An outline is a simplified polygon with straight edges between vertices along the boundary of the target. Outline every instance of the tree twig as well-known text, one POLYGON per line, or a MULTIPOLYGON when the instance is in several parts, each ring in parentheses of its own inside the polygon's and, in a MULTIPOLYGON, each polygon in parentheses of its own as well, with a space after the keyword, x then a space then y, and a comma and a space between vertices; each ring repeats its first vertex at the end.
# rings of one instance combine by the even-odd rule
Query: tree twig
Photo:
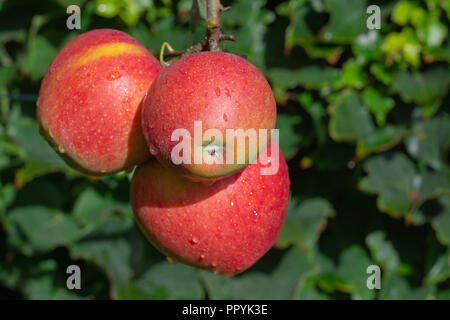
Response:
POLYGON ((207 10, 207 19, 206 17, 207 27, 206 34, 202 41, 194 45, 183 51, 175 50, 167 43, 163 44, 160 54, 160 61, 163 66, 168 66, 180 57, 183 57, 197 52, 206 51, 221 51, 220 45, 221 41, 237 41, 233 35, 226 34, 222 34, 222 30, 220 22, 220 13, 229 9, 231 7, 224 7, 219 0, 206 0, 207 10), (166 47, 169 49, 169 54, 163 55, 166 47), (164 61, 164 58, 175 58, 167 62, 164 61))
POLYGON ((219 14, 224 8, 219 0, 207 0, 207 31, 206 36, 207 46, 207 50, 212 51, 220 51, 220 42, 222 39, 222 32, 220 22, 219 14))

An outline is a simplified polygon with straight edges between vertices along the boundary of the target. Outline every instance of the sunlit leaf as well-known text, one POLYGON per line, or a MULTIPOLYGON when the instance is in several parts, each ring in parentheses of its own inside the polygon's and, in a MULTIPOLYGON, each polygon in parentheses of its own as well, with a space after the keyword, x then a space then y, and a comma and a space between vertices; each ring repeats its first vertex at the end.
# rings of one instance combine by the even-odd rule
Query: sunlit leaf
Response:
POLYGON ((311 249, 320 236, 320 233, 326 225, 328 218, 334 217, 335 213, 333 207, 327 200, 320 198, 308 199, 301 202, 296 198, 292 198, 289 204, 289 207, 286 214, 286 218, 281 232, 277 241, 277 244, 282 247, 286 247, 291 244, 296 244, 305 250, 311 249))

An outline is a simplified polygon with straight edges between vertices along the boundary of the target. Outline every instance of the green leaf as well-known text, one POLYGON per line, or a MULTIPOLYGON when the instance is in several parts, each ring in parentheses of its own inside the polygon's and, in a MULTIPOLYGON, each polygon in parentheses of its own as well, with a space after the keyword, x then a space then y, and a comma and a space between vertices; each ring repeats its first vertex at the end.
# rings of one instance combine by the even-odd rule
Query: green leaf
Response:
POLYGON ((398 275, 392 274, 391 276, 384 280, 382 286, 380 295, 380 299, 385 300, 424 300, 430 298, 433 290, 433 286, 426 286, 412 289, 406 280, 406 279, 398 275))
POLYGON ((119 14, 120 18, 129 26, 133 26, 137 24, 142 14, 149 8, 153 5, 153 0, 122 0, 122 9, 119 14))
POLYGON ((14 41, 20 43, 24 43, 26 40, 27 35, 27 31, 25 29, 17 28, 16 29, 4 30, 0 33, 0 44, 4 44, 10 41, 14 41))
POLYGON ((16 191, 13 185, 12 184, 2 185, 0 181, 0 223, 1 221, 1 211, 6 209, 8 206, 14 202, 16 195, 16 191))
POLYGON ((305 109, 312 119, 314 124, 315 131, 315 135, 316 135, 320 146, 321 145, 325 144, 328 134, 327 126, 324 120, 327 115, 326 110, 323 104, 319 102, 313 102, 312 97, 309 92, 305 92, 298 95, 298 101, 303 108, 305 109), (305 98, 302 97, 310 97, 305 100, 312 100, 309 102, 305 101, 304 102, 305 98))
POLYGON ((280 87, 286 89, 292 89, 301 86, 310 89, 320 89, 324 86, 329 85, 339 77, 339 70, 334 68, 326 67, 324 68, 316 66, 308 66, 303 68, 295 69, 273 68, 268 71, 267 75, 275 87, 280 87))
POLYGON ((388 158, 383 156, 378 156, 368 159, 364 165, 364 169, 369 173, 367 177, 363 178, 359 184, 359 188, 364 191, 378 194, 377 205, 380 210, 398 218, 404 216, 410 216, 425 201, 436 197, 443 193, 448 193, 450 189, 450 172, 446 171, 441 172, 417 171, 413 163, 403 153, 395 153, 392 157, 388 158))
MULTIPOLYGON (((314 267, 311 255, 301 254, 299 248, 294 246, 285 253, 277 265, 269 270, 264 272, 256 270, 256 266, 242 274, 229 278, 224 277, 206 272, 201 273, 204 282, 210 299, 290 299, 294 296, 294 292, 300 279, 307 276, 314 271, 314 267)), ((258 264, 262 264, 269 261, 270 258, 267 254, 258 264)))
POLYGON ((352 245, 344 250, 341 254, 339 260, 339 264, 336 274, 345 281, 351 293, 352 299, 365 300, 374 299, 375 295, 375 291, 367 288, 367 279, 368 275, 366 272, 368 266, 373 265, 373 263, 362 248, 357 245, 352 245))
POLYGON ((120 6, 121 2, 117 0, 96 0, 96 14, 103 17, 108 18, 112 18, 119 14, 120 10, 120 6))
POLYGON ((28 254, 35 252, 49 251, 59 246, 63 246, 68 245, 76 240, 80 235, 80 227, 74 222, 70 216, 59 211, 50 209, 45 207, 35 206, 13 208, 7 215, 8 222, 7 227, 10 241, 24 252, 28 254))
POLYGON ((96 227, 103 222, 116 214, 128 217, 132 215, 130 207, 121 203, 113 201, 101 195, 91 188, 88 188, 82 192, 75 203, 73 210, 73 214, 74 218, 87 228, 91 229, 96 227))
POLYGON ((120 299, 156 299, 160 300, 175 299, 199 299, 203 297, 203 291, 197 278, 197 272, 194 268, 181 264, 172 264, 166 261, 162 261, 151 266, 145 273, 128 285, 120 296, 120 299))
POLYGON ((309 44, 313 37, 313 33, 309 28, 306 22, 306 17, 309 12, 309 8, 303 5, 299 5, 293 10, 287 13, 290 15, 290 24, 286 29, 285 42, 285 46, 290 49, 296 45, 302 45, 309 44))
POLYGON ((436 67, 421 73, 405 71, 400 72, 394 81, 393 85, 393 89, 400 94, 401 98, 407 103, 414 102, 420 105, 430 105, 436 103, 448 92, 448 88, 450 77, 450 73, 448 68, 438 68, 436 67))
POLYGON ((56 55, 58 51, 47 38, 41 35, 37 35, 36 37, 32 38, 26 59, 23 68, 29 75, 32 80, 36 81, 43 77, 45 73, 51 62, 56 55))
POLYGON ((406 142, 407 148, 409 153, 424 164, 428 165, 437 170, 443 169, 445 165, 445 154, 450 144, 450 118, 448 115, 442 114, 444 115, 425 121, 418 122, 413 125, 413 132, 414 134, 409 137, 406 142))
POLYGON ((427 27, 425 33, 425 38, 426 42, 429 47, 434 48, 441 46, 441 45, 446 38, 447 36, 448 30, 446 25, 437 20, 435 20, 430 23, 427 27))
POLYGON ((413 12, 417 5, 414 1, 407 1, 403 0, 399 2, 398 2, 394 8, 392 12, 392 20, 399 25, 403 26, 407 24, 408 24, 413 12))
POLYGON ((133 222, 133 215, 129 206, 104 198, 92 189, 87 189, 79 197, 74 207, 74 216, 85 225, 85 236, 69 248, 74 259, 82 258, 95 263, 105 270, 111 284, 111 297, 117 299, 198 299, 202 297, 202 292, 193 269, 182 264, 174 266, 165 261, 161 261, 162 256, 148 242, 133 222))
POLYGON ((43 260, 36 265, 31 267, 24 284, 23 285, 24 289, 23 289, 27 299, 34 300, 75 300, 80 299, 80 297, 63 286, 58 286, 55 280, 56 276, 60 270, 55 260, 43 260))
POLYGON ((298 127, 302 121, 300 117, 296 115, 282 114, 277 114, 277 122, 276 126, 279 130, 279 135, 280 147, 286 160, 290 160, 296 155, 299 150, 304 139, 299 132, 298 127))
POLYGON ((361 138, 371 133, 374 129, 373 123, 367 110, 363 105, 357 94, 350 91, 342 95, 335 104, 331 106, 331 118, 329 124, 329 129, 331 137, 336 141, 353 141, 361 138))
POLYGON ((450 278, 450 251, 448 251, 448 252, 440 256, 436 261, 431 267, 424 279, 427 285, 428 284, 435 284, 446 281, 446 280, 450 278))
POLYGON ((261 69, 265 68, 265 54, 266 50, 265 37, 267 29, 267 25, 274 21, 276 15, 265 8, 267 0, 254 0, 250 1, 242 1, 234 2, 231 7, 223 16, 223 25, 224 30, 233 30, 232 32, 239 41, 233 42, 225 42, 223 46, 225 51, 241 55, 245 54, 251 62, 261 69))
POLYGON ((353 45, 353 51, 358 58, 362 57, 365 62, 376 59, 380 55, 379 50, 382 44, 383 39, 381 34, 375 30, 371 30, 367 32, 359 35, 356 39, 353 45))
POLYGON ((414 178, 416 174, 415 168, 412 162, 401 153, 396 153, 389 159, 383 156, 372 157, 365 162, 364 167, 369 176, 360 182, 359 186, 363 191, 375 192, 379 194, 377 201, 377 205, 380 210, 388 213, 396 217, 409 213, 413 204, 410 198, 411 193, 419 186, 414 186, 414 178))
POLYGON ((303 300, 330 300, 330 297, 329 297, 325 294, 321 292, 315 287, 312 285, 308 283, 301 287, 301 288, 297 293, 294 298, 294 299, 303 300))
POLYGON ((39 127, 36 121, 25 117, 21 117, 17 121, 9 123, 9 133, 13 139, 20 147, 24 149, 26 153, 25 166, 16 171, 16 185, 20 187, 37 177, 51 172, 62 171, 73 172, 50 146, 47 142, 39 133, 39 127))
POLYGON ((17 71, 15 67, 12 66, 6 67, 1 66, 0 69, 0 86, 7 85, 15 76, 17 71))
POLYGON ((25 260, 21 259, 16 259, 14 266, 6 266, 6 268, 2 270, 5 273, 0 272, 0 280, 2 277, 7 277, 7 285, 12 289, 16 289, 20 288, 23 293, 25 299, 34 300, 70 300, 81 299, 81 296, 67 289, 64 282, 60 279, 66 275, 62 273, 60 268, 55 260, 51 259, 44 259, 29 259, 25 260))
POLYGON ((363 137, 358 141, 357 146, 356 155, 360 158, 362 158, 373 152, 382 152, 390 149, 400 143, 407 132, 400 126, 387 125, 386 127, 378 128, 374 131, 363 137))
POLYGON ((364 103, 374 115, 376 119, 377 125, 381 126, 385 125, 387 115, 391 110, 394 106, 394 101, 391 97, 387 96, 383 96, 381 92, 372 87, 369 87, 364 90, 362 95, 364 103))
POLYGON ((341 77, 334 82, 333 87, 336 89, 340 89, 344 87, 347 87, 359 89, 364 86, 368 78, 366 73, 364 70, 364 66, 361 61, 354 59, 349 59, 344 65, 342 71, 341 77))
POLYGON ((90 233, 71 247, 71 256, 75 259, 84 259, 95 263, 105 270, 110 282, 112 298, 117 298, 130 280, 132 273, 129 263, 132 253, 132 248, 125 238, 125 230, 120 230, 124 227, 118 224, 125 222, 118 219, 111 218, 106 221, 103 226, 95 231, 90 233))
POLYGON ((134 272, 131 263, 133 256, 142 258, 145 254, 147 246, 150 246, 142 237, 139 230, 133 227, 133 216, 131 210, 128 206, 120 208, 120 204, 105 199, 92 189, 88 189, 80 195, 75 204, 73 211, 74 217, 84 225, 84 236, 70 247, 71 256, 75 259, 83 258, 96 264, 105 270, 111 285, 111 294, 112 298, 117 298, 128 284, 134 272), (118 208, 112 211, 112 205, 114 205, 118 208))
POLYGON ((440 300, 450 300, 450 290, 446 290, 444 291, 440 291, 437 295, 437 299, 440 300))
POLYGON ((200 20, 206 20, 206 0, 193 0, 192 3, 191 15, 190 22, 190 26, 191 32, 195 32, 197 25, 200 20))
POLYGON ((447 41, 446 44, 443 45, 437 48, 432 49, 430 53, 435 60, 439 61, 443 61, 450 62, 450 41, 447 41))
POLYGON ((387 235, 382 231, 375 231, 367 235, 366 240, 366 245, 370 250, 372 256, 376 262, 383 266, 383 270, 390 271, 396 271, 400 266, 400 259, 396 250, 391 242, 385 239, 387 235))
POLYGON ((16 171, 15 180, 15 185, 20 188, 29 182, 38 177, 47 174, 55 172, 60 170, 60 169, 52 165, 44 163, 30 163, 32 164, 27 164, 23 167, 16 171))
POLYGON ((281 232, 276 243, 281 247, 286 247, 292 244, 296 244, 306 251, 312 249, 319 237, 320 233, 326 225, 327 219, 336 216, 332 206, 327 200, 320 198, 307 199, 307 200, 301 202, 296 198, 290 200, 286 215, 285 221, 281 232))
POLYGON ((420 55, 422 48, 420 42, 415 32, 412 28, 406 27, 400 32, 392 32, 387 35, 383 44, 381 48, 383 52, 388 55, 388 60, 400 62, 403 60, 409 63, 415 67, 417 67, 421 64, 420 55))
POLYGON ((384 84, 389 86, 393 83, 395 74, 383 63, 377 62, 371 64, 370 69, 371 74, 373 74, 376 79, 380 81, 384 84))
POLYGON ((346 5, 342 5, 341 0, 324 0, 325 8, 330 12, 330 21, 324 29, 322 33, 322 37, 325 41, 335 43, 351 43, 358 35, 367 30, 366 23, 367 16, 366 15, 366 10, 368 6, 366 0, 350 0, 346 1, 346 5))
POLYGON ((450 195, 443 195, 437 198, 437 203, 441 209, 438 215, 432 218, 432 225, 436 232, 436 235, 440 242, 446 245, 450 245, 450 195))
POLYGON ((10 128, 9 133, 13 139, 15 141, 27 152, 27 162, 35 164, 47 164, 56 168, 65 168, 66 166, 64 162, 54 151, 43 137, 39 133, 39 126, 36 120, 29 118, 23 117, 18 119, 18 121, 10 124, 10 128))

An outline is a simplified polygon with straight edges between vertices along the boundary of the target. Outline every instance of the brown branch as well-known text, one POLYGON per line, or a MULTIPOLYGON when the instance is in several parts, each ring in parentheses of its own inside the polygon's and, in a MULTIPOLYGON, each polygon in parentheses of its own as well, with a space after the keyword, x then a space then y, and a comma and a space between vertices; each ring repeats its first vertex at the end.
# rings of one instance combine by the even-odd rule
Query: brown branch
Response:
POLYGON ((220 1, 221 0, 207 0, 207 29, 206 36, 203 42, 205 41, 204 46, 204 50, 209 51, 221 51, 220 46, 220 42, 226 40, 235 41, 234 36, 230 35, 223 35, 220 23, 219 13, 230 8, 228 7, 224 8, 220 1))
POLYGON ((223 7, 219 0, 207 0, 207 28, 221 27, 220 26, 219 12, 223 10, 223 7))
POLYGON ((167 43, 163 44, 160 54, 160 61, 163 66, 168 66, 177 60, 179 57, 183 57, 191 54, 203 51, 221 51, 220 45, 221 41, 237 41, 233 35, 226 34, 222 34, 219 13, 227 10, 231 7, 224 7, 219 0, 207 0, 206 4, 207 6, 207 28, 205 36, 201 42, 193 45, 185 50, 175 50, 167 43), (167 46, 169 54, 165 55, 164 51, 167 46), (174 58, 167 62, 164 61, 165 58, 174 58))

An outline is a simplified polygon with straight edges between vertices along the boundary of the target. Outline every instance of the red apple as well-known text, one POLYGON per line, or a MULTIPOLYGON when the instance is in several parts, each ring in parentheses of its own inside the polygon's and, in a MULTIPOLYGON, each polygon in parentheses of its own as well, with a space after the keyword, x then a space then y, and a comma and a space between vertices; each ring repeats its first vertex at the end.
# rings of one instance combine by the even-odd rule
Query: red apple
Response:
POLYGON ((276 240, 282 226, 289 199, 289 178, 287 165, 277 145, 272 141, 273 147, 280 153, 273 152, 264 160, 268 152, 264 152, 256 163, 250 165, 240 172, 209 185, 192 181, 177 174, 173 169, 163 166, 157 160, 150 161, 139 167, 135 173, 131 183, 130 200, 137 223, 152 244, 170 259, 224 275, 232 275, 243 271, 251 266, 271 248, 276 240), (279 161, 279 168, 271 175, 261 175, 261 169, 273 165, 275 161, 279 161))
POLYGON ((221 52, 200 52, 182 58, 163 70, 158 76, 144 101, 142 113, 142 128, 151 153, 157 157, 161 162, 176 165, 185 176, 199 180, 217 179, 231 174, 254 162, 270 140, 270 130, 274 128, 276 120, 276 105, 271 88, 261 71, 242 57, 233 54, 221 52), (255 130, 256 138, 260 140, 260 148, 250 149, 248 144, 239 146, 236 139, 233 139, 235 159, 229 163, 223 151, 232 141, 226 139, 226 129, 255 130), (173 162, 172 151, 184 139, 171 137, 176 129, 186 129, 192 139, 191 152, 188 156, 189 162, 177 163, 173 162), (194 121, 201 121, 201 134, 210 129, 217 129, 223 137, 213 139, 201 137, 195 142, 194 121), (214 152, 204 154, 214 162, 219 155, 224 160, 209 165, 205 160, 199 163, 194 160, 194 153, 210 150, 214 152), (266 137, 260 135, 260 129, 267 133, 266 137), (237 158, 239 153, 244 156, 237 158))
POLYGON ((141 45, 129 35, 120 31, 107 29, 98 29, 78 36, 63 47, 54 59, 42 80, 37 107, 37 116, 43 135, 68 164, 81 171, 93 175, 102 175, 129 169, 149 158, 148 148, 142 134, 140 113, 143 97, 161 69, 159 62, 141 45))

